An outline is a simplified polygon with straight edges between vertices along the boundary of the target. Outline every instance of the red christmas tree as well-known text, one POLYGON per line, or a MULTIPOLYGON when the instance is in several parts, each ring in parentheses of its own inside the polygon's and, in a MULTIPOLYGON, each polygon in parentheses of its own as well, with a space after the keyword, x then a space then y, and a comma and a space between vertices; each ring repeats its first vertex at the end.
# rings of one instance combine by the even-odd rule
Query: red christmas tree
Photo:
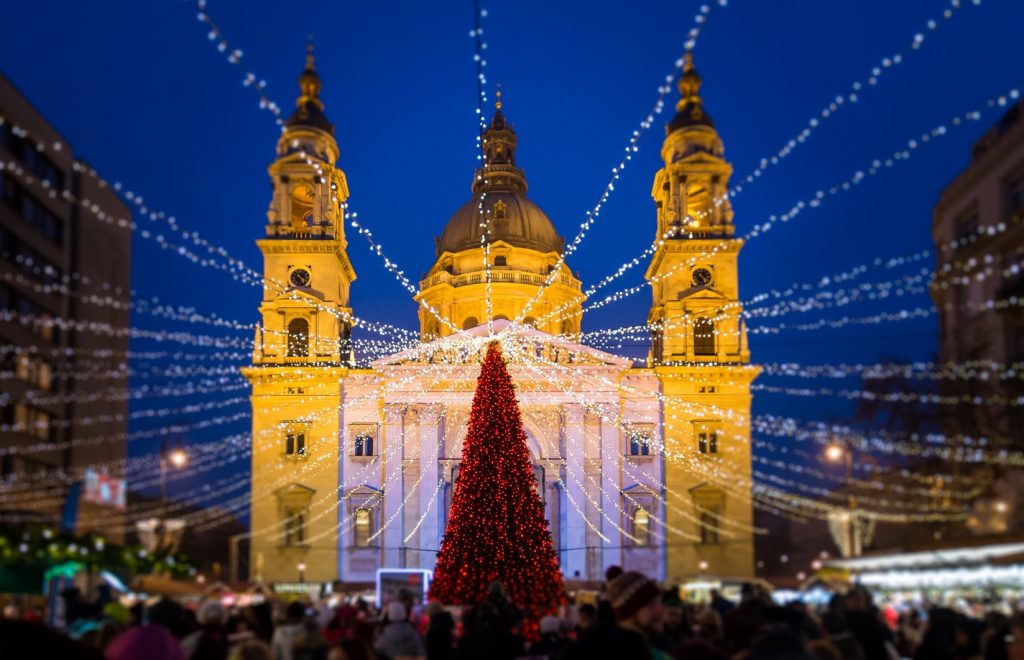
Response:
POLYGON ((497 344, 493 342, 488 348, 478 380, 449 520, 444 534, 429 597, 446 604, 471 605, 483 600, 492 581, 497 580, 504 585, 512 602, 521 608, 527 621, 552 613, 564 602, 563 578, 534 478, 529 451, 513 384, 497 344))

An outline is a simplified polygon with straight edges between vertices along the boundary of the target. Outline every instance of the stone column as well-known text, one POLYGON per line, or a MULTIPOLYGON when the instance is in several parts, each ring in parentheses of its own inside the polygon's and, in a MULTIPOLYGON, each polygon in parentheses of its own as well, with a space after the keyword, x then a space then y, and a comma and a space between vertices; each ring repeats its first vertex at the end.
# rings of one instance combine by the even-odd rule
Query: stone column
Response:
POLYGON ((414 547, 423 549, 416 553, 419 558, 418 567, 432 569, 436 561, 436 552, 440 544, 440 521, 443 514, 443 492, 436 492, 439 475, 440 447, 440 424, 444 409, 442 405, 425 405, 419 407, 420 458, 419 462, 422 478, 420 485, 418 515, 424 517, 417 534, 414 547))
POLYGON ((606 516, 601 517, 602 532, 608 540, 602 555, 603 568, 613 565, 621 565, 623 555, 621 547, 622 541, 620 532, 608 519, 616 520, 623 527, 616 501, 622 488, 621 479, 621 464, 623 452, 619 428, 613 421, 618 413, 618 408, 614 405, 608 404, 603 407, 604 413, 600 428, 602 469, 601 474, 602 494, 602 508, 606 516))
POLYGON ((586 577, 586 522, 583 516, 586 504, 584 465, 585 442, 584 413, 581 404, 566 404, 563 408, 563 431, 565 438, 566 481, 568 506, 565 514, 566 526, 564 535, 567 551, 562 554, 564 575, 569 579, 586 577))
POLYGON ((402 475, 403 453, 402 449, 404 418, 407 406, 399 404, 384 404, 383 411, 385 423, 384 430, 384 441, 381 453, 384 460, 382 480, 382 485, 384 490, 383 505, 378 525, 389 524, 378 538, 378 542, 384 547, 382 568, 400 568, 400 548, 403 540, 401 515, 397 513, 404 497, 402 475))

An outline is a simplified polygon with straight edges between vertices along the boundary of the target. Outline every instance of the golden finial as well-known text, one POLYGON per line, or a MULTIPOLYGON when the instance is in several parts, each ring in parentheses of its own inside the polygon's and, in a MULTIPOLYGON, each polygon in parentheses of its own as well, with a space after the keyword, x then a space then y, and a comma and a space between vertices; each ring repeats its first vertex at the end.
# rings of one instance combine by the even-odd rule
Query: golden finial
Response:
POLYGON ((311 33, 307 35, 307 44, 306 67, 307 70, 315 71, 314 60, 315 45, 314 42, 314 35, 311 33))
POLYGON ((496 94, 496 103, 495 105, 497 110, 501 110, 502 106, 501 95, 501 84, 499 83, 495 86, 497 87, 496 94))
POLYGON ((300 96, 297 100, 297 107, 302 108, 309 103, 323 110, 323 105, 319 98, 322 84, 315 68, 314 61, 314 51, 313 34, 307 35, 307 51, 305 68, 299 77, 300 96))
POLYGON ((682 98, 681 98, 677 107, 680 108, 684 105, 690 103, 700 104, 699 90, 702 80, 695 68, 693 61, 692 51, 686 51, 684 55, 683 73, 678 82, 678 88, 682 98))

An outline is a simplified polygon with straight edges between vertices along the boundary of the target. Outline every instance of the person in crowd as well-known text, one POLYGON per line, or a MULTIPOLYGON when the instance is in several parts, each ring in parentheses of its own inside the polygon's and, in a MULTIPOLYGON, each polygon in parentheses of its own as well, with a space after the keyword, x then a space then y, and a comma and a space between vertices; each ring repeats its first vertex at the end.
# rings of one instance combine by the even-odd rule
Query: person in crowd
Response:
POLYGON ((576 612, 576 627, 575 629, 576 639, 578 639, 597 623, 598 611, 594 605, 587 603, 577 605, 576 612))
POLYGON ((253 638, 244 640, 233 645, 228 655, 228 660, 275 660, 272 648, 265 642, 259 639, 253 638))
POLYGON ((336 608, 324 629, 324 636, 331 644, 335 644, 344 639, 352 637, 354 633, 353 629, 356 617, 357 611, 349 602, 345 601, 336 608))
POLYGON ((296 660, 293 651, 296 640, 305 634, 305 626, 304 622, 306 610, 306 604, 296 601, 288 604, 286 610, 285 621, 274 629, 271 644, 276 660, 296 660))
POLYGON ((426 607, 426 614, 429 622, 425 638, 427 660, 449 660, 454 657, 455 649, 455 621, 451 614, 439 602, 433 601, 426 607))
POLYGON ((671 653, 684 641, 693 636, 693 625, 687 618, 685 609, 677 588, 672 588, 665 591, 662 598, 663 623, 661 632, 651 641, 655 647, 667 653, 671 653))
MULTIPOLYGON (((608 623, 600 619, 574 644, 567 649, 563 657, 567 660, 617 660, 623 658, 635 658, 639 660, 649 660, 655 657, 648 641, 648 630, 656 627, 655 621, 660 622, 660 591, 656 584, 639 573, 630 572, 621 574, 609 582, 606 589, 607 603, 616 619, 616 623, 608 623)), ((660 657, 666 657, 663 652, 658 651, 660 657)))
POLYGON ((882 618, 882 614, 872 601, 870 593, 865 588, 857 586, 851 589, 846 595, 844 602, 846 609, 846 622, 850 629, 850 633, 857 641, 866 658, 891 658, 896 652, 896 648, 893 642, 892 634, 882 618))
POLYGON ((227 620, 227 611, 218 600, 210 599, 201 604, 196 614, 196 618, 199 628, 185 636, 182 641, 182 647, 187 657, 191 660, 224 660, 228 654, 229 646, 226 624, 227 620))
POLYGON ((509 599, 503 585, 496 581, 490 585, 486 597, 479 603, 467 609, 463 614, 464 634, 459 643, 456 657, 462 659, 488 657, 498 660, 506 659, 511 660, 523 654, 525 647, 523 639, 513 631, 520 626, 523 620, 522 613, 509 599))
POLYGON ((424 657, 426 652, 424 642, 413 625, 408 621, 406 607, 402 602, 396 600, 388 604, 386 611, 387 622, 384 626, 374 646, 379 656, 385 660, 395 660, 406 657, 424 657))
POLYGON ((741 599, 739 604, 729 609, 723 617, 726 644, 729 651, 734 653, 748 648, 757 632, 762 619, 763 612, 768 604, 764 599, 760 598, 753 584, 745 582, 741 587, 741 599))
POLYGON ((301 635, 297 637, 293 645, 293 660, 326 660, 329 648, 329 644, 322 634, 315 618, 308 616, 303 620, 303 630, 301 635))
POLYGON ((179 642, 163 625, 145 624, 130 628, 113 639, 105 651, 106 660, 188 660, 179 642))
POLYGON ((187 610, 179 603, 168 597, 163 597, 145 610, 144 619, 146 623, 160 625, 167 630, 177 639, 183 639, 191 630, 187 610))
POLYGON ((930 610, 928 614, 928 620, 922 640, 914 655, 915 660, 956 660, 955 628, 957 616, 953 609, 937 607, 930 610))
POLYGON ((723 618, 735 607, 735 603, 725 598, 721 595, 720 591, 716 589, 712 589, 710 592, 710 607, 718 613, 723 618))
POLYGON ((530 646, 529 654, 535 656, 542 656, 552 660, 560 660, 569 643, 561 629, 561 622, 557 617, 549 615, 542 618, 539 623, 540 639, 530 646))
POLYGON ((332 646, 327 656, 327 660, 378 660, 378 657, 373 647, 363 640, 355 638, 343 639, 343 640, 332 646))

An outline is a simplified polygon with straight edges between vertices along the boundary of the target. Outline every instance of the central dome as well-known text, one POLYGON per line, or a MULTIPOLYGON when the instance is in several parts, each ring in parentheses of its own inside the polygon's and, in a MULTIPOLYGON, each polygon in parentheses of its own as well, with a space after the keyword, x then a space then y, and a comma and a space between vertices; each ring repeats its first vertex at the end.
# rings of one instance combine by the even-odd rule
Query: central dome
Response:
POLYGON ((473 197, 450 218, 441 236, 437 239, 436 256, 440 257, 445 252, 453 253, 481 247, 481 237, 485 229, 489 229, 489 242, 503 241, 515 247, 530 249, 544 253, 563 252, 564 241, 557 233, 547 215, 526 197, 527 184, 523 170, 516 165, 517 135, 502 112, 499 92, 497 109, 490 125, 482 136, 485 165, 476 171, 472 187, 473 197))
POLYGON ((437 242, 437 257, 446 252, 454 253, 481 247, 481 239, 484 229, 481 225, 489 225, 489 242, 503 241, 513 246, 544 252, 562 252, 564 244, 547 215, 521 192, 508 192, 488 191, 483 200, 483 215, 481 215, 481 195, 476 195, 454 213, 437 242))

